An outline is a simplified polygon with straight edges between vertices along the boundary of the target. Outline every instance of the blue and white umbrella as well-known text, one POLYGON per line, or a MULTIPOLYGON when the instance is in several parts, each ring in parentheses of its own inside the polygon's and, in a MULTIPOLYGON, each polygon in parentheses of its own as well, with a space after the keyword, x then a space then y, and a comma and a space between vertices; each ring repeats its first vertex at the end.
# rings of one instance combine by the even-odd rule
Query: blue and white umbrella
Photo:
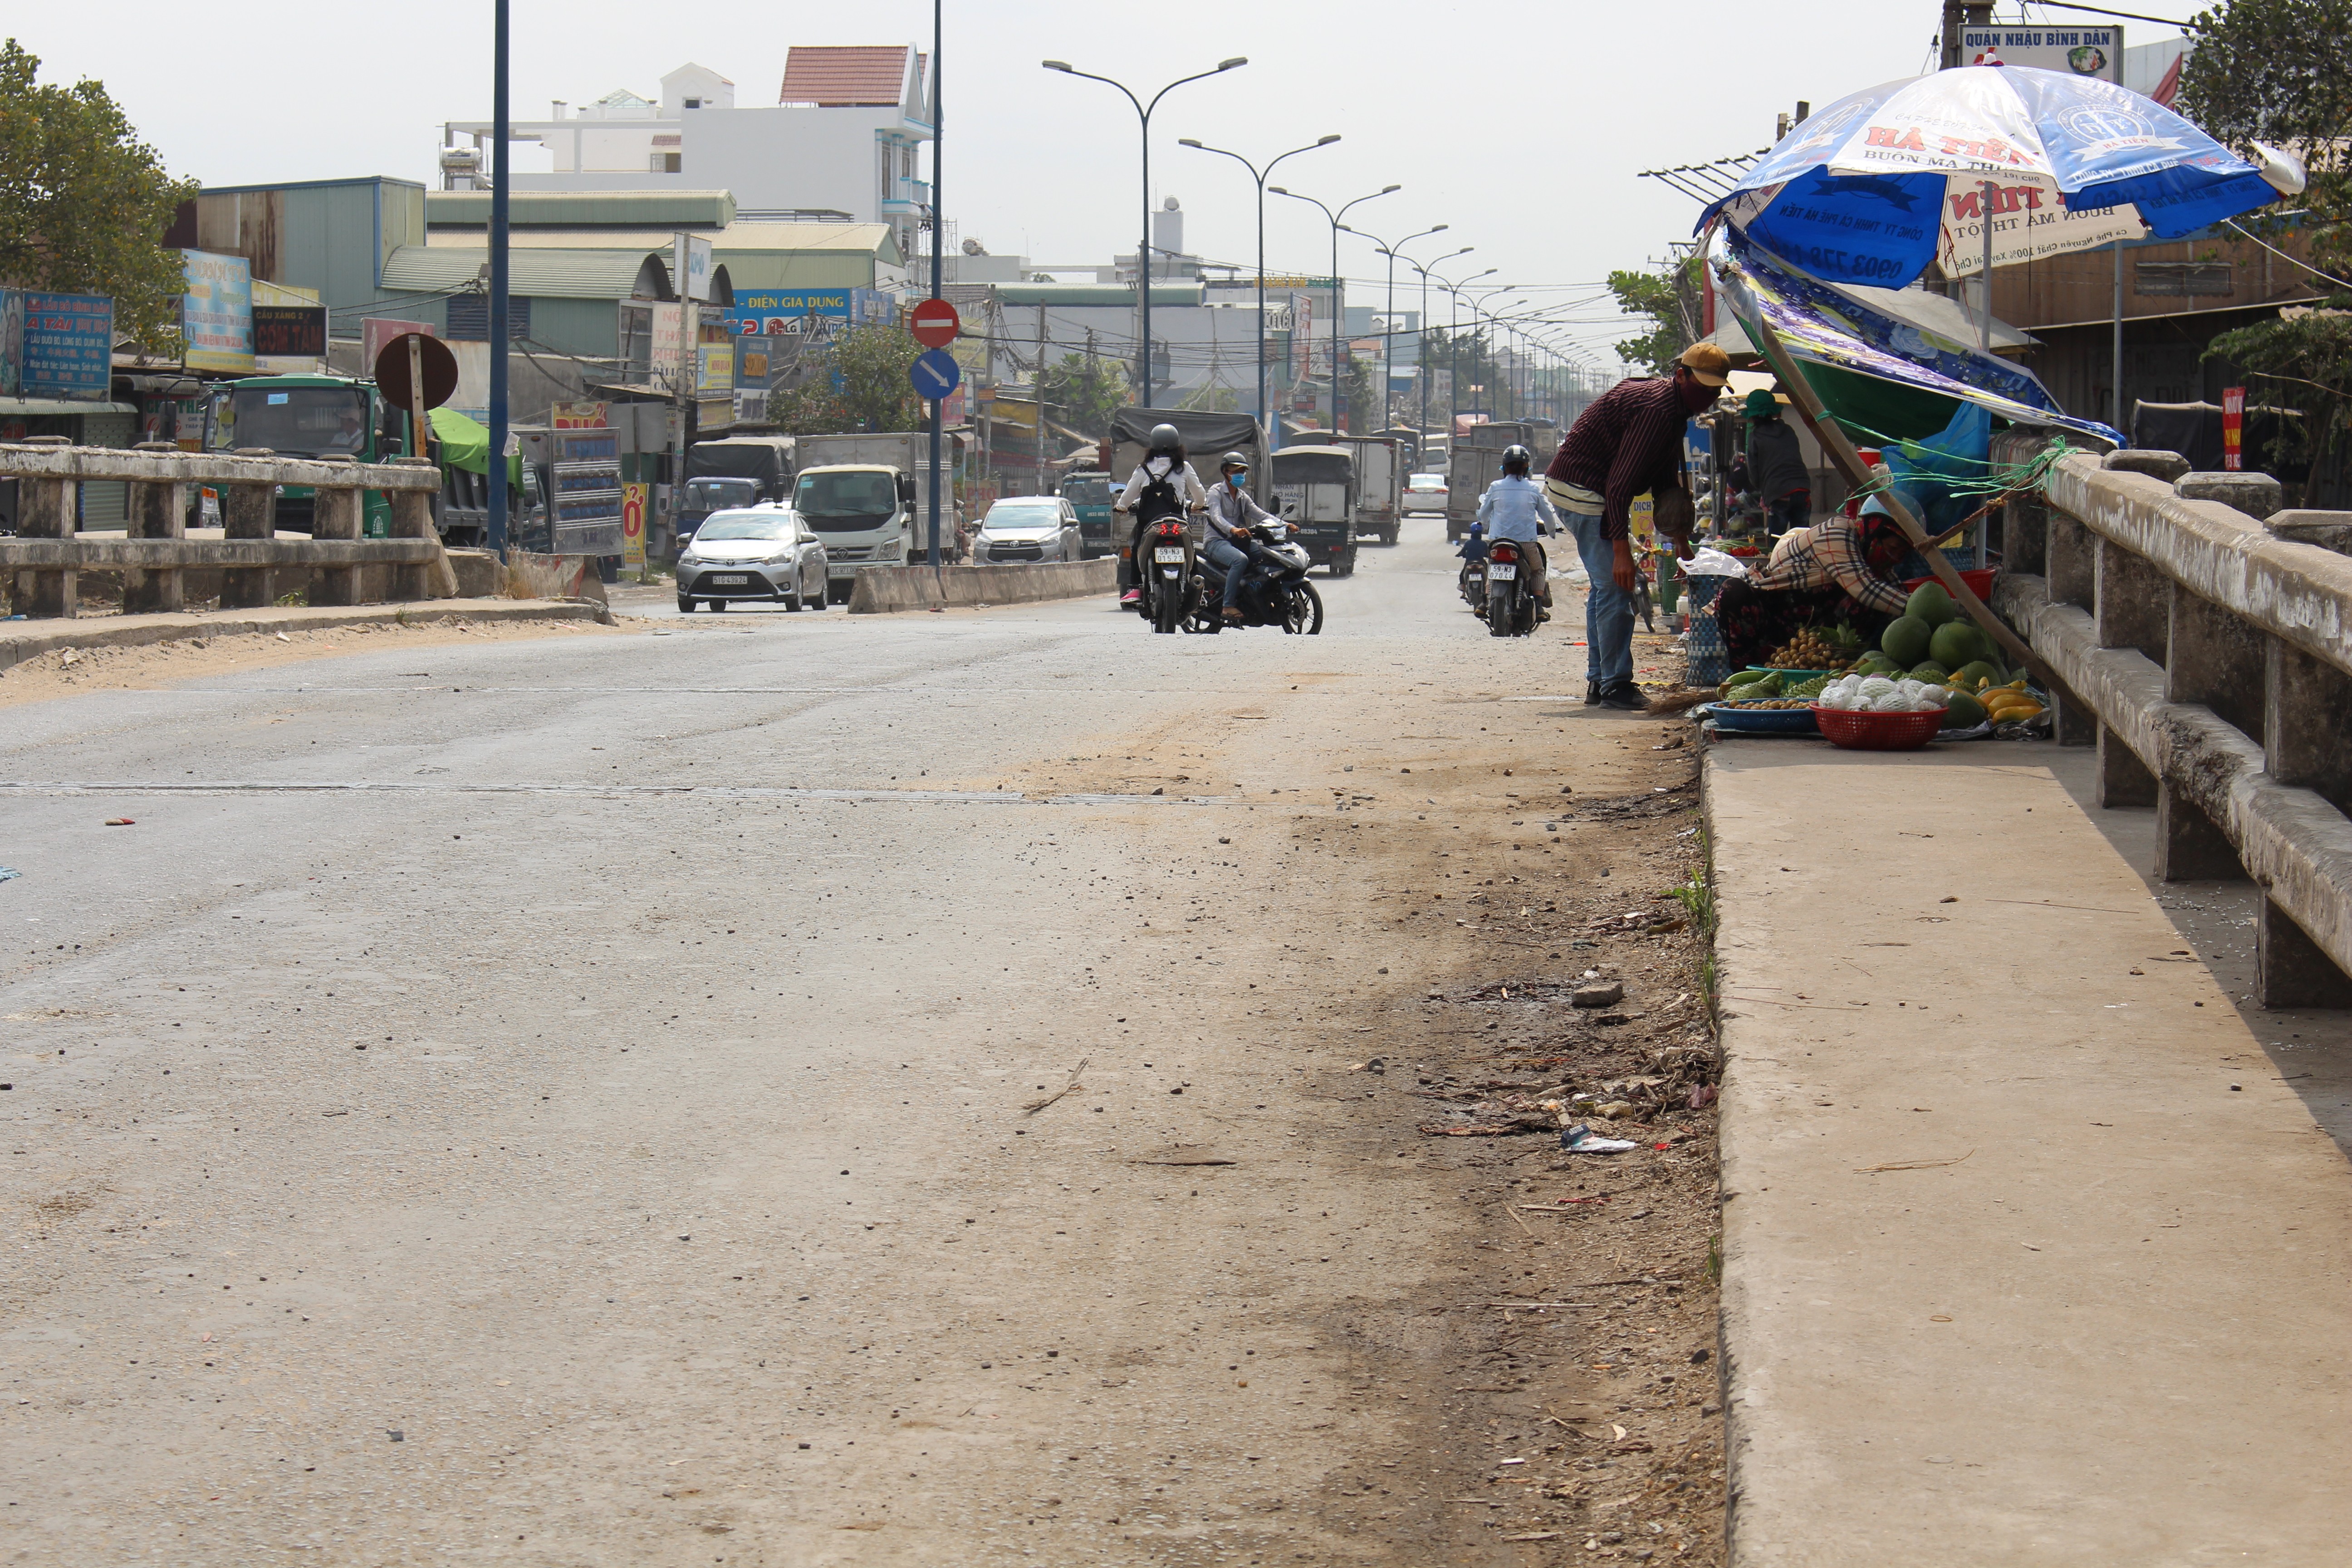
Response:
POLYGON ((1888 83, 1843 98, 1797 127, 1700 219, 1702 229, 1720 213, 1761 249, 1825 281, 1900 289, 1937 261, 1948 278, 1974 272, 1985 264, 2004 265, 2148 235, 2175 239, 2303 189, 2303 168, 2293 156, 2257 145, 2261 164, 2238 157, 2173 110, 2105 80, 2058 72, 1987 63, 1888 83))

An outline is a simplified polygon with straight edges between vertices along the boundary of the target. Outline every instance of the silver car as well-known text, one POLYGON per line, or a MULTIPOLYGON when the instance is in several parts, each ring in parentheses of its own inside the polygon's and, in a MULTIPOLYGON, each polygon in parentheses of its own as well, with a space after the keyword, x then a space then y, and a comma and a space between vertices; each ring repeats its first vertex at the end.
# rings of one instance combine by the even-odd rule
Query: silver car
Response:
POLYGON ((821 539, 789 506, 772 503, 715 512, 703 521, 677 563, 677 605, 680 613, 690 613, 699 602, 722 612, 730 602, 782 603, 787 610, 821 609, 826 605, 827 559, 821 539))
POLYGON ((1075 562, 1082 559, 1082 535, 1076 512, 1071 501, 1058 497, 1031 496, 1003 499, 992 504, 972 545, 972 560, 979 564, 1048 562, 1075 562))

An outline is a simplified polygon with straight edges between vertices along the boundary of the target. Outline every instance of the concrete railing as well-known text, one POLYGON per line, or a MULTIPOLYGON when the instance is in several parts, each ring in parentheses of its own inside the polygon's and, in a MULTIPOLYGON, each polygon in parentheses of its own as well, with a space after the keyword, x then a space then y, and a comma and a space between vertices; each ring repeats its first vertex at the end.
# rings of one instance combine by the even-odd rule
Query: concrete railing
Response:
MULTIPOLYGON (((2280 510, 2277 481, 2255 473, 2192 473, 2176 454, 2128 450, 2063 459, 2040 495, 2002 509, 2003 567, 1995 604, 2058 678, 2059 739, 2098 746, 2098 802, 2104 806, 2153 806, 2158 814, 2155 872, 2166 880, 2251 877, 2264 891, 2256 933, 2260 994, 2265 1007, 2352 1006, 2352 558, 2331 547, 2352 516, 2280 510)), ((2023 456, 2021 432, 1997 442, 1996 460, 2023 456)))
POLYGON ((20 444, 0 444, 0 477, 19 482, 17 538, 0 540, 0 569, 11 573, 16 610, 30 617, 72 617, 79 614, 78 573, 87 570, 121 570, 125 613, 177 611, 184 606, 183 574, 190 568, 223 568, 222 608, 253 608, 274 603, 273 568, 308 568, 310 603, 320 605, 455 597, 458 587, 429 510, 442 481, 437 465, 419 458, 367 465, 346 459, 288 459, 250 448, 232 454, 194 454, 158 442, 128 449, 74 447, 57 437, 37 437, 20 444), (82 536, 75 523, 74 487, 89 479, 128 482, 130 521, 122 538, 82 536), (278 537, 275 527, 276 494, 284 484, 316 488, 312 537, 278 537), (221 494, 224 539, 194 541, 184 536, 190 489, 211 486, 221 494), (364 491, 387 491, 392 506, 391 539, 361 538, 364 491))

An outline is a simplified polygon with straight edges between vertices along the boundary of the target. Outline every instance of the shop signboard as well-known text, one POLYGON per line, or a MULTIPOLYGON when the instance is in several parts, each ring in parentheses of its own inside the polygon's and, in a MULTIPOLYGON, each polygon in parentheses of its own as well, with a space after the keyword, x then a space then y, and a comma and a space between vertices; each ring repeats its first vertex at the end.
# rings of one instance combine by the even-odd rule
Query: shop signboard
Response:
POLYGON ((731 395, 735 384, 734 344, 730 342, 697 344, 698 354, 698 371, 696 389, 698 395, 731 395))
POLYGON ((681 300, 707 303, 711 298, 712 274, 712 243, 709 238, 683 233, 674 235, 673 258, 675 290, 681 300))
POLYGON ((254 359, 325 359, 329 330, 328 308, 323 305, 278 305, 256 303, 252 308, 252 337, 254 359))
POLYGON ((2114 26, 2092 26, 2066 23, 2056 25, 2021 24, 1962 26, 1960 57, 1966 64, 1999 63, 2093 78, 2122 85, 2124 59, 2123 28, 2114 26))
POLYGON ((19 395, 28 398, 106 401, 110 388, 114 304, 110 297, 27 291, 23 296, 19 395))
POLYGON ((2222 389, 2222 407, 2223 466, 2226 470, 2238 471, 2243 468, 2243 444, 2242 437, 2246 389, 2241 385, 2222 389))
POLYGON ((730 336, 801 337, 826 335, 833 323, 865 324, 893 320, 896 307, 887 293, 868 289, 737 289, 734 305, 720 311, 730 336))
POLYGON ((437 338, 440 334, 429 322, 387 318, 362 318, 362 364, 372 366, 375 364, 385 345, 405 333, 415 332, 437 338))
POLYGON ((650 366, 656 387, 675 393, 683 376, 686 358, 685 306, 676 302, 656 302, 651 309, 650 366))
POLYGON ((184 363, 187 368, 247 374, 255 370, 253 291, 249 263, 245 257, 183 249, 184 287, 181 324, 185 343, 184 363))
POLYGON ((605 401, 573 402, 557 402, 551 405, 550 424, 552 429, 602 429, 609 427, 611 404, 605 401))
POLYGON ((649 505, 649 484, 632 482, 622 485, 622 508, 621 511, 625 567, 643 572, 646 563, 646 527, 649 505))

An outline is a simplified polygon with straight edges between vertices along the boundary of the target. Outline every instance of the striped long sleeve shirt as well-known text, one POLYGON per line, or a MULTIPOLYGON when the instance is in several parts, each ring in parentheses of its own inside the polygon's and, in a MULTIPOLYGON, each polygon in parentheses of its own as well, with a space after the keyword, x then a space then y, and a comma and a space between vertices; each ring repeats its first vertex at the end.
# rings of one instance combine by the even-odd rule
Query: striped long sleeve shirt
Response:
POLYGON ((1837 513, 1811 526, 1791 529, 1778 542, 1765 568, 1751 574, 1757 586, 1764 591, 1812 592, 1836 585, 1864 608, 1890 616, 1900 616, 1906 612, 1909 595, 1899 584, 1880 577, 1871 571, 1854 520, 1837 513))
POLYGON ((1548 476, 1601 496, 1604 501, 1602 537, 1613 541, 1629 537, 1631 502, 1639 495, 1678 485, 1685 426, 1693 412, 1713 399, 1719 390, 1692 382, 1688 394, 1672 379, 1641 379, 1623 381, 1589 405, 1572 425, 1548 469, 1548 476))

